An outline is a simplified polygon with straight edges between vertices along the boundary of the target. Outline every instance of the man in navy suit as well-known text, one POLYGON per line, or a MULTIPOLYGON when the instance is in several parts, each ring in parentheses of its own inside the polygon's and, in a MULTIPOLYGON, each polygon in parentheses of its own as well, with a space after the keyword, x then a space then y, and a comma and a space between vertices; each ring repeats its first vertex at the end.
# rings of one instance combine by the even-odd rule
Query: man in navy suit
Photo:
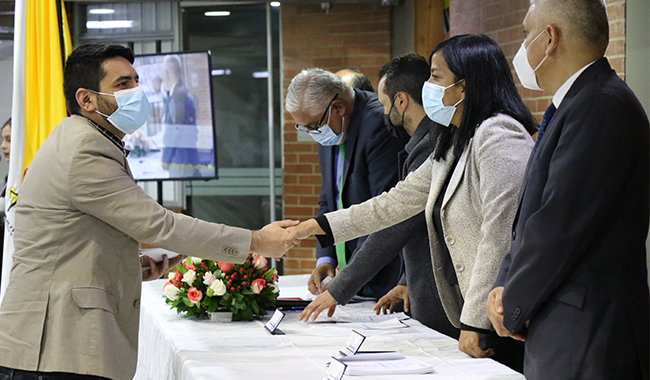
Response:
MULTIPOLYGON (((354 88, 332 73, 316 68, 304 70, 293 78, 287 93, 286 108, 297 123, 296 128, 308 133, 319 145, 319 158, 322 180, 318 215, 363 202, 392 188, 398 180, 398 170, 397 157, 407 140, 393 137, 384 124, 383 117, 384 112, 376 94, 354 88)), ((311 293, 320 294, 325 288, 321 281, 327 277, 335 278, 335 267, 342 270, 367 237, 363 237, 334 247, 325 248, 317 246, 317 265, 308 281, 311 293)), ((366 284, 359 294, 379 299, 396 285, 400 275, 401 259, 396 257, 366 284)))
POLYGON ((513 63, 523 85, 531 89, 542 89, 554 97, 542 121, 537 145, 532 154, 522 186, 518 211, 513 228, 511 249, 502 264, 500 274, 487 302, 487 312, 497 332, 526 342, 524 373, 529 380, 597 379, 648 379, 649 353, 649 299, 645 247, 649 215, 649 130, 648 119, 634 94, 612 69, 604 55, 609 40, 607 15, 602 0, 533 0, 524 21, 527 36, 513 63))

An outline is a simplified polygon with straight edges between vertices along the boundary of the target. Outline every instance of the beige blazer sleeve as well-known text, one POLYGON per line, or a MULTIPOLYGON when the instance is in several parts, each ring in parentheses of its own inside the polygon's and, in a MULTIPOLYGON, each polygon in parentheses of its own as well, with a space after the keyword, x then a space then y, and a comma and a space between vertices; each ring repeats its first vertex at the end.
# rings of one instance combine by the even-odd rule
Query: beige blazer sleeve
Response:
POLYGON ((243 263, 249 253, 251 241, 251 232, 245 229, 207 222, 169 211, 160 205, 132 180, 125 157, 112 157, 112 151, 103 156, 104 147, 97 143, 97 139, 87 138, 72 159, 68 180, 72 205, 82 212, 92 215, 140 242, 167 249, 183 254, 214 260, 243 263), (115 160, 122 162, 122 166, 115 164, 115 160))
POLYGON ((425 208, 429 194, 432 172, 432 159, 427 159, 417 170, 409 174, 404 180, 399 182, 393 189, 358 205, 354 205, 348 208, 325 214, 331 227, 335 243, 343 242, 378 231, 396 224, 422 212, 425 208))

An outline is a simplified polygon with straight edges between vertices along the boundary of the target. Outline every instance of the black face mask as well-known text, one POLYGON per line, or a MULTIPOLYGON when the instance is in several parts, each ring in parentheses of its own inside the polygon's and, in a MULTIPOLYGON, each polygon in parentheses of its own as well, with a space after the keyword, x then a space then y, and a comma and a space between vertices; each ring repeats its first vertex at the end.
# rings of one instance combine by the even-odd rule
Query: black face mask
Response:
POLYGON ((399 139, 409 139, 410 135, 406 131, 403 126, 404 120, 404 114, 402 114, 402 118, 401 125, 394 125, 391 120, 390 115, 392 111, 396 97, 396 95, 392 101, 390 109, 388 114, 383 115, 385 124, 390 133, 395 137, 399 139))

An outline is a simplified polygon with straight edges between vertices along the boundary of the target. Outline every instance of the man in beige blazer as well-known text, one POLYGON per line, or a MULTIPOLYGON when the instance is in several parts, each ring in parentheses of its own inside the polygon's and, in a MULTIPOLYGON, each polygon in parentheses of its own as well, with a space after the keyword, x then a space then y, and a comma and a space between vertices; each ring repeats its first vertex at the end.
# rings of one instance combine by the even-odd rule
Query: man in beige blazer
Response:
POLYGON ((134 59, 131 50, 117 45, 84 45, 75 50, 68 58, 64 72, 64 92, 70 117, 64 119, 53 131, 36 154, 23 182, 16 211, 15 252, 10 281, 0 309, 0 378, 41 379, 131 379, 135 373, 138 336, 140 286, 143 275, 138 257, 138 241, 181 253, 215 260, 242 263, 250 251, 273 257, 283 257, 284 227, 294 223, 288 221, 272 223, 258 232, 206 222, 166 210, 137 186, 130 172, 121 138, 144 123, 137 118, 141 113, 148 114, 147 99, 138 94, 138 76, 132 65, 134 59))

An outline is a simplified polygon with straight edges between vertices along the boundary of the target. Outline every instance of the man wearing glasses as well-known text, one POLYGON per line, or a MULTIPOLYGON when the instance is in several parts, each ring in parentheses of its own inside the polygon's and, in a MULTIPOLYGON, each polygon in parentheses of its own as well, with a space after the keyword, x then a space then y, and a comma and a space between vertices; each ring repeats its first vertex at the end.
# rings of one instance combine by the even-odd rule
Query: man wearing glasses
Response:
MULTIPOLYGON (((315 68, 304 70, 294 77, 288 89, 285 106, 296 122, 296 129, 309 134, 319 145, 319 158, 322 180, 319 204, 319 215, 365 201, 390 189, 398 182, 397 156, 408 140, 392 137, 383 121, 383 109, 375 93, 355 89, 333 73, 315 68)), ((314 294, 320 294, 325 290, 327 277, 335 277, 335 268, 343 269, 362 245, 366 236, 334 247, 324 248, 317 244, 317 264, 308 282, 309 290, 314 294)), ((396 285, 400 274, 401 260, 397 256, 366 284, 359 294, 377 299, 381 297, 396 285)))

